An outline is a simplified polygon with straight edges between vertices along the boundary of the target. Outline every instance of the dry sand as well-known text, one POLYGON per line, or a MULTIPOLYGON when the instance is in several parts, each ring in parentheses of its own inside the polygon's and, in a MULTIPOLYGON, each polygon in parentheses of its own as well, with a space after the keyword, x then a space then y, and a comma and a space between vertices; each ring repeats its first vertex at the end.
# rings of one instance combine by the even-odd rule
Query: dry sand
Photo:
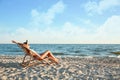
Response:
POLYGON ((58 57, 60 61, 61 62, 57 65, 44 65, 40 64, 35 66, 32 66, 28 68, 24 68, 18 63, 21 63, 22 59, 22 56, 0 56, 0 80, 120 80, 120 58, 110 57, 98 57, 90 58, 72 57, 58 57))

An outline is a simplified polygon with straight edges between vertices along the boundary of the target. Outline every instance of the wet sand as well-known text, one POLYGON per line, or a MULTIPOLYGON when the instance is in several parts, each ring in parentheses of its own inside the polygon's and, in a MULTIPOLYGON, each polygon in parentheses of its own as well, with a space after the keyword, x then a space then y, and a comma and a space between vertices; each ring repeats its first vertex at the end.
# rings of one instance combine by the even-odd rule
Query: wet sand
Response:
POLYGON ((41 63, 39 63, 39 65, 32 66, 28 68, 23 68, 20 64, 22 61, 23 56, 0 56, 0 80, 120 80, 120 58, 110 57, 90 57, 86 58, 78 57, 58 57, 60 62, 59 64, 55 65, 44 65, 41 63))

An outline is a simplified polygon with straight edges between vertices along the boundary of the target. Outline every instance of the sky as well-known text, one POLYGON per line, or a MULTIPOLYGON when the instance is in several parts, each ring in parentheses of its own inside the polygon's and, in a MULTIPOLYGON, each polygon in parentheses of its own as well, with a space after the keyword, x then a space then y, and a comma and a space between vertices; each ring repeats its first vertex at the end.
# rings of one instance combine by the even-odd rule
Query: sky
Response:
POLYGON ((0 43, 11 43, 11 40, 15 40, 21 42, 26 41, 24 40, 29 40, 30 43, 51 44, 120 44, 120 0, 0 0, 0 43))

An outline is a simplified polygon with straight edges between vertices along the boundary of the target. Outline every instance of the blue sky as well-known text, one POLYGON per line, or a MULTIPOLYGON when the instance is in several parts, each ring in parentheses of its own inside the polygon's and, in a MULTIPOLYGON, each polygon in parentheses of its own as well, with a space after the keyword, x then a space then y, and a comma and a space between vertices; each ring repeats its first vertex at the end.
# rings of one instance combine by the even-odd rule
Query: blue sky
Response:
POLYGON ((0 0, 0 39, 1 37, 0 43, 11 43, 11 40, 23 41, 27 39, 32 43, 52 43, 63 44, 61 43, 68 44, 111 44, 115 43, 116 44, 120 44, 120 0, 0 0))

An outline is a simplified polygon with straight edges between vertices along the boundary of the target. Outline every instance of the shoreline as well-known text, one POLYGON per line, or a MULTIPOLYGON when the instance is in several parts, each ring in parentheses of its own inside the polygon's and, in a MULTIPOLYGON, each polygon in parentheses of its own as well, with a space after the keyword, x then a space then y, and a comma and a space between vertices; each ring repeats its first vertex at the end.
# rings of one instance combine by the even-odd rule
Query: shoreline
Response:
POLYGON ((116 80, 120 79, 120 58, 114 57, 86 57, 88 58, 82 57, 63 57, 57 56, 60 62, 58 65, 41 65, 41 64, 34 66, 32 66, 28 68, 24 68, 18 64, 22 62, 22 60, 23 56, 0 56, 0 80, 5 80, 10 79, 17 80, 15 79, 21 80, 19 79, 30 80, 28 79, 34 80, 41 79, 45 80, 47 79, 51 80, 68 79, 79 79, 83 80, 90 79, 96 79, 100 80, 101 79, 108 80, 108 79, 112 80, 116 80))
MULTIPOLYGON (((89 56, 85 55, 87 56, 79 55, 53 55, 56 57, 61 58, 68 57, 72 57, 85 58, 102 58, 109 57, 120 58, 120 55, 112 55, 106 56, 108 55, 104 56, 98 55, 92 56, 94 55, 87 55, 89 56)), ((8 55, 0 54, 0 58, 1 56, 5 57, 3 56, 12 57, 23 57, 25 55, 8 55)))

